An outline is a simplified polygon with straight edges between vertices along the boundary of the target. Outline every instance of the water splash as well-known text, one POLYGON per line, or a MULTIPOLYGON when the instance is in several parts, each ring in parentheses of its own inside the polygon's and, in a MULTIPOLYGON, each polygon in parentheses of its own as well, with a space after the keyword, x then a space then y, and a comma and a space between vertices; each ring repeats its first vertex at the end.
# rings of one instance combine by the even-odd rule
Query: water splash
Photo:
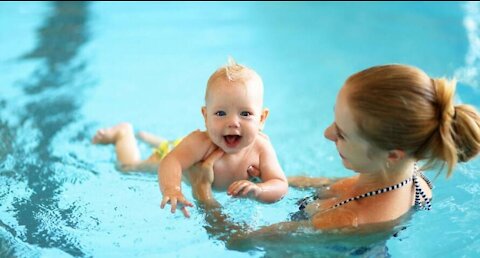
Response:
POLYGON ((459 68, 455 71, 454 76, 458 81, 471 86, 477 89, 480 89, 480 83, 479 79, 480 73, 480 2, 467 2, 464 6, 466 14, 463 21, 464 26, 466 30, 469 43, 469 48, 467 54, 465 58, 465 65, 459 68))

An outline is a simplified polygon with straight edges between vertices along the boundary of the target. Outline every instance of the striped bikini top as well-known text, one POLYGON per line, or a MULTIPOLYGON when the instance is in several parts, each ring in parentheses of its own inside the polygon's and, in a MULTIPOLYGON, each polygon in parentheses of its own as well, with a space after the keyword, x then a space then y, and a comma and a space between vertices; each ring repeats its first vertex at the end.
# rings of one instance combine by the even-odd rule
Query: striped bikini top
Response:
MULTIPOLYGON (((376 195, 384 193, 398 189, 413 181, 415 190, 415 203, 414 205, 416 209, 420 209, 431 210, 431 198, 428 198, 422 188, 420 187, 417 176, 420 176, 426 182, 430 189, 433 189, 433 186, 431 182, 418 168, 417 164, 415 162, 414 167, 414 172, 412 176, 397 184, 365 193, 342 201, 330 207, 329 209, 333 209, 341 206, 353 201, 376 195)), ((301 210, 305 209, 306 205, 312 201, 319 199, 318 195, 313 196, 307 197, 298 202, 300 211, 301 210)))

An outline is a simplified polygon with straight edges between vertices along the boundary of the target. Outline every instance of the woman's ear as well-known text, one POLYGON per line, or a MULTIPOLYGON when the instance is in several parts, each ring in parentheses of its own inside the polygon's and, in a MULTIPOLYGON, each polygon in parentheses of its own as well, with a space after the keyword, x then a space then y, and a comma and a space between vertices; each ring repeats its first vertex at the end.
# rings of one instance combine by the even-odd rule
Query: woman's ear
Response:
POLYGON ((263 108, 260 118, 260 130, 263 130, 265 122, 269 114, 269 110, 270 109, 266 108, 264 110, 263 108))
POLYGON ((388 152, 388 154, 387 158, 389 163, 392 164, 396 164, 396 163, 404 158, 406 154, 405 155, 405 151, 399 149, 395 149, 388 152))

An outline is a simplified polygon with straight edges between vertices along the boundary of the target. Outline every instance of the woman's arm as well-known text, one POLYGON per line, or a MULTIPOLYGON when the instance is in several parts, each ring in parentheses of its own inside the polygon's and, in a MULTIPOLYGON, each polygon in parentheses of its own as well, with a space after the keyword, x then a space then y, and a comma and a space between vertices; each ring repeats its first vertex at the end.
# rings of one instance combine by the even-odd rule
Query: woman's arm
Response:
POLYGON ((215 199, 211 188, 214 178, 213 165, 224 153, 221 149, 217 149, 206 158, 204 162, 195 164, 188 171, 194 197, 199 203, 198 207, 199 207, 204 211, 207 224, 205 228, 209 235, 226 242, 233 238, 243 238, 241 237, 249 232, 248 225, 242 224, 239 225, 229 222, 227 215, 223 214, 221 205, 215 199))
MULTIPOLYGON (((287 178, 288 180, 288 185, 292 187, 301 188, 318 188, 330 185, 337 182, 339 179, 333 178, 335 179, 331 179, 324 177, 318 177, 296 176, 292 176, 287 178)), ((254 166, 250 166, 247 171, 250 177, 260 177, 261 175, 261 170, 254 166)))
POLYGON ((230 221, 227 215, 223 213, 221 205, 214 199, 211 186, 214 179, 213 166, 216 160, 223 155, 223 150, 217 149, 202 163, 196 164, 189 170, 189 174, 193 190, 193 194, 196 200, 200 202, 198 206, 204 211, 207 224, 206 229, 209 234, 225 242, 231 246, 238 246, 254 239, 269 239, 276 236, 284 236, 289 233, 306 229, 312 229, 312 225, 309 220, 298 222, 283 222, 264 227, 254 232, 247 224, 237 224, 230 221))
POLYGON ((299 188, 317 188, 332 184, 337 180, 334 180, 323 177, 316 177, 296 176, 291 176, 293 177, 288 177, 288 180, 289 186, 299 188))
POLYGON ((188 175, 192 188, 192 193, 195 199, 201 203, 206 210, 210 209, 219 208, 220 205, 215 199, 212 192, 211 186, 214 180, 213 166, 216 161, 223 156, 224 152, 219 148, 215 149, 203 162, 199 162, 195 164, 187 171, 188 175))

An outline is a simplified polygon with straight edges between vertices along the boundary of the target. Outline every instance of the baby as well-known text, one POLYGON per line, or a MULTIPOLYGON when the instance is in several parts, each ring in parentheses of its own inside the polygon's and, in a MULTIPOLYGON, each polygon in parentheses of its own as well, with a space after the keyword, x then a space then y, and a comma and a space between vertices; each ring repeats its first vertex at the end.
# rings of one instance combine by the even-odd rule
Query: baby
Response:
MULTIPOLYGON (((261 130, 269 113, 267 109, 263 109, 263 82, 257 73, 251 69, 229 60, 228 65, 219 69, 211 75, 208 81, 205 97, 205 105, 201 110, 205 121, 206 131, 194 131, 178 142, 171 152, 162 157, 167 147, 164 142, 159 151, 143 162, 139 158, 139 153, 131 126, 127 124, 121 124, 108 129, 99 130, 93 140, 94 143, 115 143, 118 158, 122 169, 129 170, 147 170, 159 164, 158 173, 160 188, 163 195, 161 205, 163 209, 167 203, 171 203, 171 212, 175 212, 178 203, 185 217, 190 217, 186 206, 193 206, 184 196, 181 190, 182 173, 203 160, 215 151, 224 153, 213 165, 214 173, 214 180, 211 186, 217 190, 226 190, 228 195, 237 196, 249 196, 263 202, 274 202, 279 200, 287 193, 288 187, 287 180, 279 163, 272 145, 267 137, 261 130), (257 183, 249 181, 249 175, 246 171, 252 166, 259 169, 261 182, 257 183)), ((154 136, 144 133, 139 135, 142 140, 152 144, 160 142, 154 136)))
POLYGON ((214 180, 211 186, 218 190, 227 190, 228 194, 235 196, 244 196, 249 195, 263 202, 273 202, 279 200, 287 193, 288 183, 276 157, 275 152, 267 136, 263 134, 261 130, 268 115, 268 110, 263 108, 263 82, 257 73, 251 69, 235 63, 231 59, 228 65, 217 70, 208 80, 205 98, 206 105, 202 109, 207 131, 194 131, 187 136, 161 161, 158 174, 163 198, 161 205, 162 209, 168 201, 172 205, 172 212, 175 212, 177 203, 183 204, 182 210, 187 217, 189 215, 184 206, 193 206, 185 198, 182 193, 180 187, 182 173, 196 163, 202 161, 218 148, 225 153, 214 165, 214 180), (254 183, 248 180, 247 170, 250 166, 259 167, 262 183, 254 183))

